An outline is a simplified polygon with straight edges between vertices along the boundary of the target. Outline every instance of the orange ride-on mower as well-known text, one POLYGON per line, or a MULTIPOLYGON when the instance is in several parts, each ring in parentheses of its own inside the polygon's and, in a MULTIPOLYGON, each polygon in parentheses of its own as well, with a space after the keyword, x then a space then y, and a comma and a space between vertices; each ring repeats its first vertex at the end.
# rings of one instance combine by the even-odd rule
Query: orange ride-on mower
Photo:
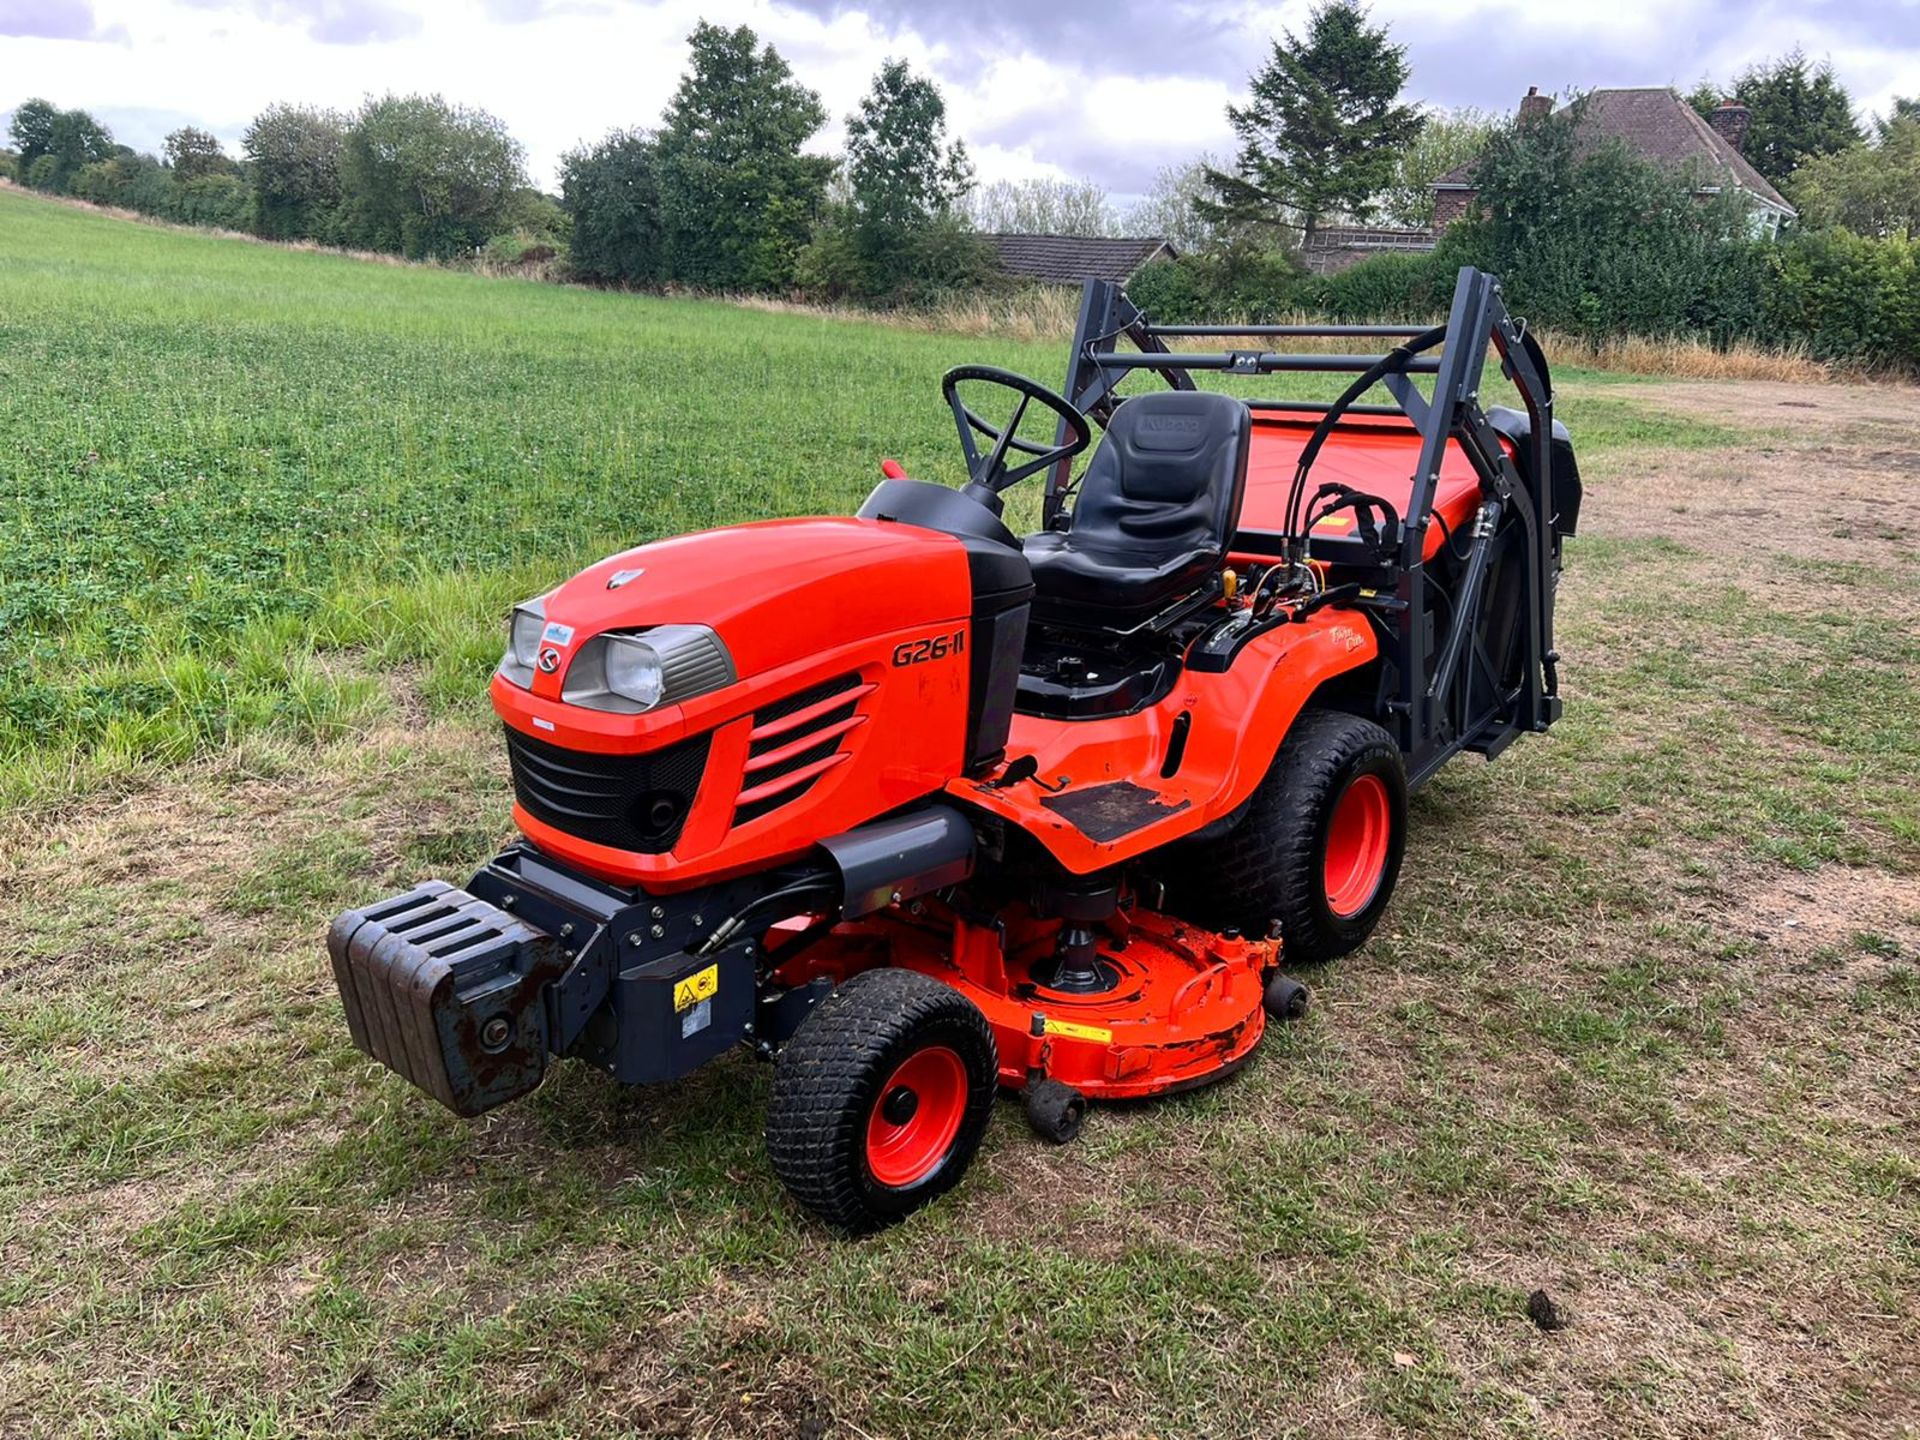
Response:
POLYGON ((855 517, 767 521, 667 539, 611 557, 517 609, 490 697, 503 723, 523 839, 458 888, 434 881, 338 918, 328 941, 355 1044, 465 1116, 531 1092, 554 1056, 585 1060, 627 1083, 671 1080, 741 1043, 774 1063, 766 1142, 775 1171, 805 1207, 849 1231, 888 1223, 954 1186, 979 1147, 999 1089, 1018 1091, 1042 1136, 1070 1140, 1091 1101, 1164 1095, 1222 1078, 1249 1060, 1269 1022, 1296 1017, 1308 995, 1287 973, 1352 951, 1378 923, 1402 861, 1409 791, 1461 749, 1490 756, 1559 715, 1551 614, 1563 536, 1572 533, 1582 492, 1539 348, 1505 310, 1496 279, 1468 268, 1440 328, 1153 326, 1116 286, 1088 281, 1064 393, 1000 370, 963 366, 944 377, 970 477, 960 491, 908 478, 894 463, 855 517), (1206 371, 1240 376, 1330 370, 1354 377, 1336 402, 1245 401, 1195 386, 1206 371), (1283 336, 1375 336, 1398 343, 1379 357, 1240 349, 1173 354, 1175 337, 1258 345, 1283 336), (1002 522, 1002 492, 1044 475, 1044 529, 1021 541, 1002 522), (1526 408, 1482 410, 1477 396, 1491 345, 1526 408), (1121 398, 1120 383, 1143 369, 1169 387, 1121 398), (984 419, 982 392, 1004 393, 1011 420, 984 419), (1076 482, 1071 469, 1099 424, 1105 432, 1076 482), (1394 404, 1359 403, 1381 385, 1394 404))

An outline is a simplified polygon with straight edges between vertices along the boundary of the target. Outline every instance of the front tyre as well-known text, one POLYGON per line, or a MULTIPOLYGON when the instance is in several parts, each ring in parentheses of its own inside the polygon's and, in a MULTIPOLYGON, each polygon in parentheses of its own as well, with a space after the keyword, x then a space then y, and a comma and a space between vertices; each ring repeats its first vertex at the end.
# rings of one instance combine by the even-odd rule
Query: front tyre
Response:
POLYGON ((954 989, 913 971, 884 968, 856 974, 819 1003, 780 1053, 776 1063, 765 1134, 772 1168, 799 1202, 828 1224, 852 1233, 872 1230, 901 1219, 956 1185, 977 1151, 992 1113, 998 1078, 997 1052, 990 1027, 978 1008, 954 989))
POLYGON ((1237 826, 1225 836, 1194 848, 1168 877, 1175 908, 1193 920, 1218 928, 1233 925, 1258 935, 1277 921, 1282 941, 1282 962, 1290 966, 1327 962, 1357 949, 1371 934, 1389 902, 1403 858, 1408 794, 1401 754, 1391 737, 1375 723, 1336 711, 1306 711, 1298 717, 1237 826))

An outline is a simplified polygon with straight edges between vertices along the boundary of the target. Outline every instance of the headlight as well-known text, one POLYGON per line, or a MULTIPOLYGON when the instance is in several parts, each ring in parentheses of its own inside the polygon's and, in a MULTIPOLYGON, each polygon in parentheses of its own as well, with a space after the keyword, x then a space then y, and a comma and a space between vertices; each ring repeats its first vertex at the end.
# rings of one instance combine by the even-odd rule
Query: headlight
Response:
POLYGON ((600 710, 634 713, 685 700, 731 684, 738 678, 730 656, 717 634, 708 626, 667 624, 633 635, 612 634, 594 637, 581 646, 567 672, 563 695, 566 702, 600 710))
POLYGON ((545 626, 545 597, 539 597, 515 608, 511 618, 510 635, 510 647, 512 658, 517 665, 530 670, 536 665, 541 637, 545 626))
POLYGON ((545 622, 545 595, 515 607, 510 618, 508 647, 500 663, 500 673, 513 683, 524 688, 531 688, 545 622))
POLYGON ((648 641, 621 636, 609 636, 606 641, 604 664, 605 688, 612 693, 635 702, 643 708, 650 708, 659 703, 666 687, 664 666, 658 653, 648 641))

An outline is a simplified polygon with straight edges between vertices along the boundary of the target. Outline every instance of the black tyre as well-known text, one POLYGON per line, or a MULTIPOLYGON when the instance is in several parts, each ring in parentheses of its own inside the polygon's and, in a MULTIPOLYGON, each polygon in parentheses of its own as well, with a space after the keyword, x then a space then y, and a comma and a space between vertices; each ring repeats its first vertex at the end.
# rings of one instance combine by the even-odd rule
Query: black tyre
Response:
POLYGON ((1271 1019, 1289 1024, 1304 1017, 1310 1007, 1311 997, 1307 987, 1283 974, 1276 974, 1268 981, 1263 994, 1263 1006, 1271 1019))
POLYGON ((1375 928, 1391 897, 1404 851, 1407 796, 1402 756, 1388 733, 1368 720, 1336 712, 1307 710, 1297 720, 1234 829, 1177 857, 1167 873, 1172 909, 1186 917, 1217 929, 1232 926, 1260 935, 1277 921, 1283 942, 1282 961, 1291 966, 1331 961, 1361 946, 1375 928))
POLYGON ((767 1120, 767 1149, 774 1170, 799 1202, 829 1224, 850 1232, 868 1231, 898 1220, 953 1187, 976 1154, 992 1113, 998 1078, 997 1052, 990 1027, 978 1008, 956 990, 916 972, 883 968, 855 975, 819 1003, 777 1057, 767 1120))
POLYGON ((1029 1083, 1024 1099, 1027 1118, 1035 1133, 1053 1144, 1065 1144, 1077 1138, 1082 1128, 1087 1110, 1087 1100, 1081 1092, 1059 1081, 1046 1079, 1029 1083))

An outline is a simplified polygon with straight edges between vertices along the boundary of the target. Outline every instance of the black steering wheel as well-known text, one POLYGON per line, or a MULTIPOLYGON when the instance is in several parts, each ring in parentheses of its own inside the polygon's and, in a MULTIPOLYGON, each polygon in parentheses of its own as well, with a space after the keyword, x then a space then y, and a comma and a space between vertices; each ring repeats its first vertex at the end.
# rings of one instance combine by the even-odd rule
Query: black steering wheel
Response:
POLYGON ((1088 417, 1059 394, 1021 375, 992 366, 965 365, 949 370, 942 379, 943 394, 954 414, 969 475, 968 491, 976 493, 977 498, 994 497, 1027 476, 1080 453, 1090 443, 1092 432, 1088 417), (981 418, 960 397, 957 386, 966 381, 982 381, 1011 389, 1021 398, 1010 420, 1001 428, 981 418), (1065 439, 1050 446, 1018 438, 1016 433, 1030 403, 1036 401, 1059 418, 1065 439), (975 435, 990 441, 991 449, 983 457, 975 435), (1009 464, 1009 451, 1029 458, 1018 464, 1009 464))

